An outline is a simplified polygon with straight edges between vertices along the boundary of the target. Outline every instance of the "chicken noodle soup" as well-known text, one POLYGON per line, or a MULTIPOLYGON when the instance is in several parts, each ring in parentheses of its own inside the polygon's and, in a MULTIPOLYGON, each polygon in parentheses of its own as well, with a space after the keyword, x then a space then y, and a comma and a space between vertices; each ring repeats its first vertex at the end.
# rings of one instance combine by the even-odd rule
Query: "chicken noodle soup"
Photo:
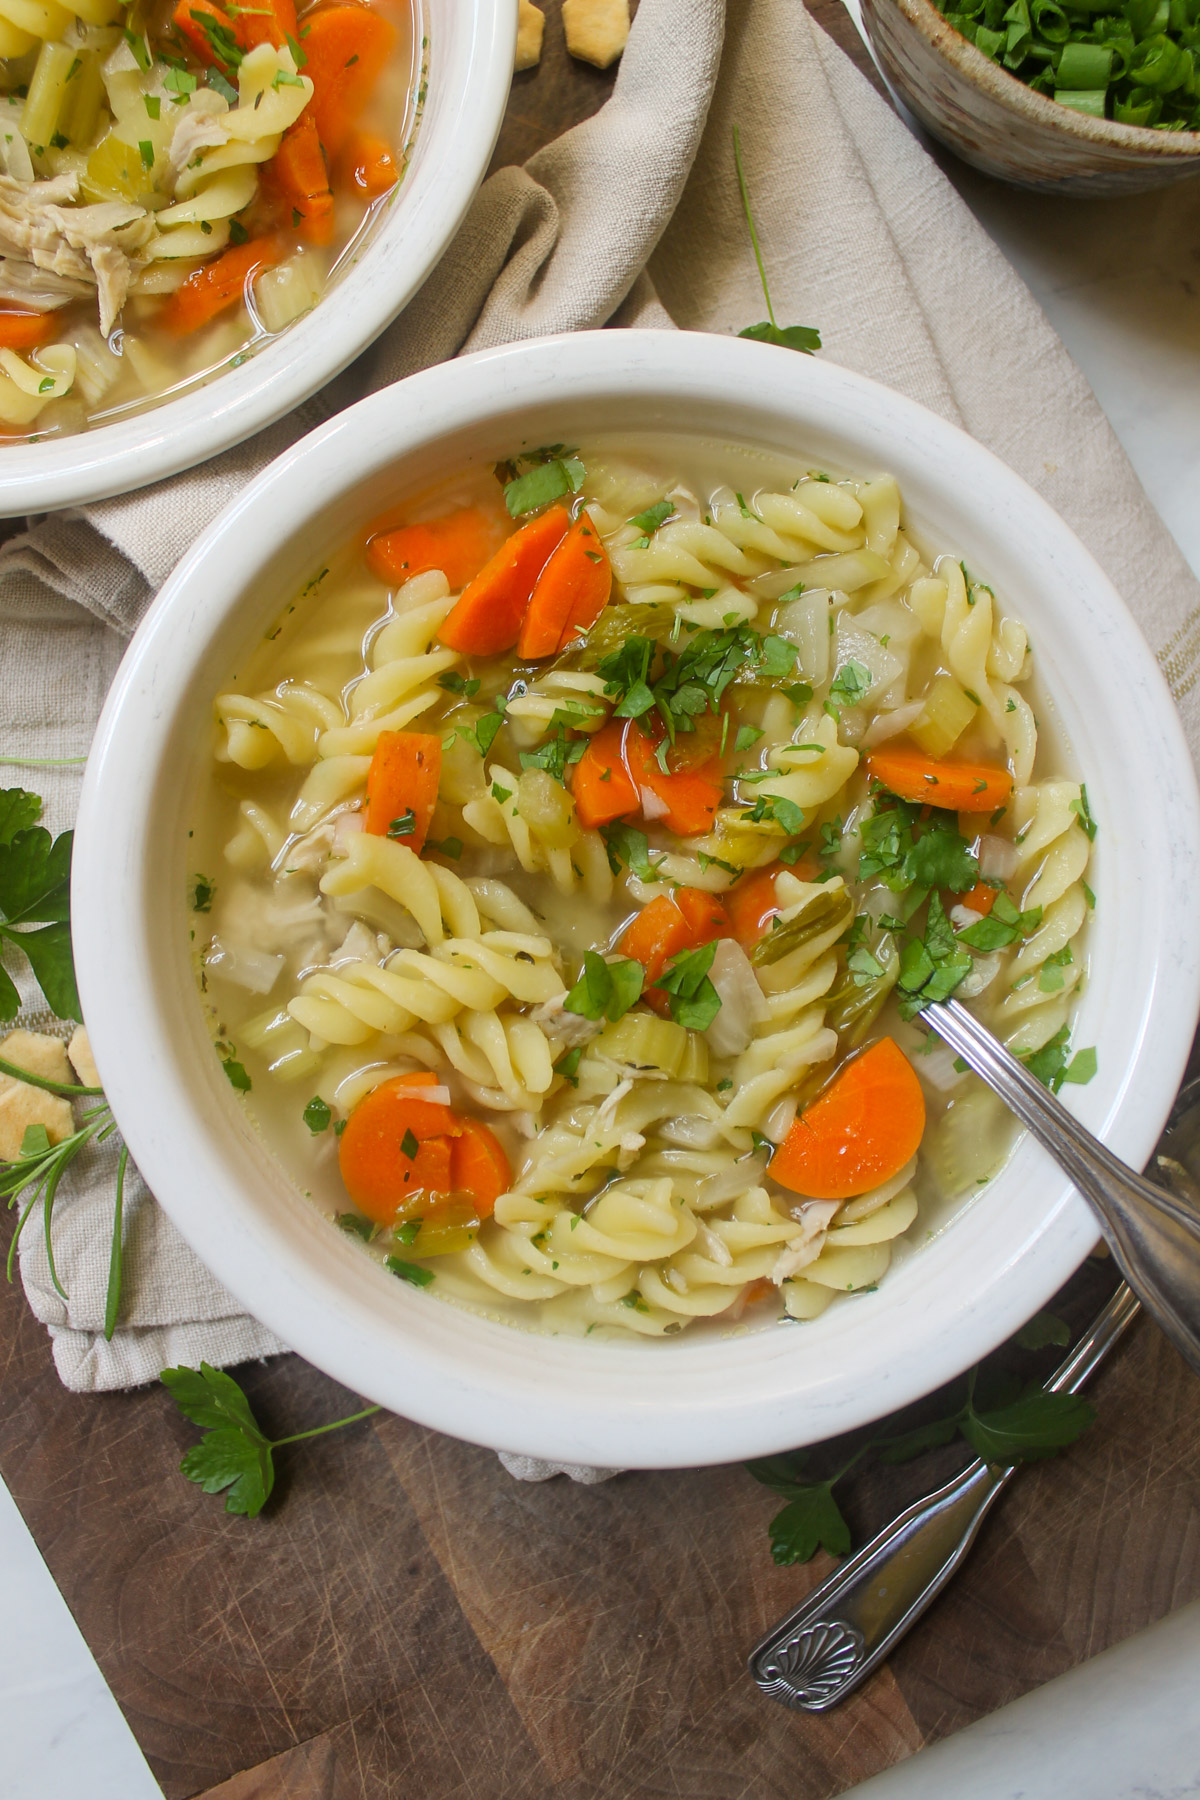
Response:
POLYGON ((194 838, 193 928, 198 968, 225 1070, 304 1191, 400 1277, 491 1316, 548 1330, 672 1334, 697 1321, 805 1319, 881 1280, 899 1248, 919 1242, 1005 1162, 1012 1134, 1001 1105, 913 1020, 926 1000, 958 994, 1048 1082, 1086 1078, 1091 1052, 1071 1058, 1067 1025, 1083 965, 1092 821, 1081 784, 1054 771, 1030 706, 1032 657, 1023 627, 952 554, 926 554, 906 532, 897 484, 889 476, 838 479, 733 447, 650 437, 525 453, 424 494, 322 568, 216 701, 215 761, 194 838))
POLYGON ((417 108, 419 41, 413 0, 323 0, 297 13, 294 1, 177 0, 175 7, 109 0, 0 0, 0 443, 69 432, 114 418, 241 358, 316 304, 333 269, 400 179, 417 108))

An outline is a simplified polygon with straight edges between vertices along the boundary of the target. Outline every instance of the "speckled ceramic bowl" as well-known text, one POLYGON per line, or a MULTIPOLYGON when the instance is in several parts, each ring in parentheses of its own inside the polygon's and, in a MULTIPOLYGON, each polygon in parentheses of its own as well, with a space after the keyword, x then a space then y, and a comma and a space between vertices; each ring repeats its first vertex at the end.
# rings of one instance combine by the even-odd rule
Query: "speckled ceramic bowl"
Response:
POLYGON ((863 22, 884 74, 898 96, 929 131, 969 163, 991 175, 1035 191, 1105 196, 1141 191, 1200 173, 1200 133, 1159 131, 1092 118, 1038 94, 998 65, 950 26, 930 0, 860 0, 863 22))

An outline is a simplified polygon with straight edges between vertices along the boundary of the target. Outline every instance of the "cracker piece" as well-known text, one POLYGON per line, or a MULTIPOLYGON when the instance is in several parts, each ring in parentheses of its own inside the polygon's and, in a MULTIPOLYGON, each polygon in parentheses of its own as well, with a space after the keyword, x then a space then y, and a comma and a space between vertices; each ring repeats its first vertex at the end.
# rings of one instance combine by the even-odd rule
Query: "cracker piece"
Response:
POLYGON ((545 22, 544 13, 530 0, 519 0, 518 30, 516 43, 515 70, 519 72, 534 68, 539 63, 542 51, 545 22))
MULTIPOLYGON (((13 1162, 19 1159, 26 1129, 31 1125, 44 1125, 51 1144, 58 1144, 75 1130, 75 1124, 70 1101, 0 1073, 0 1161, 13 1162)), ((44 1034, 18 1030, 7 1035, 0 1043, 0 1057, 46 1079, 70 1083, 71 1073, 65 1049, 60 1039, 44 1034)))
POLYGON ((626 44, 630 29, 629 0, 563 0, 562 14, 568 50, 572 55, 601 69, 609 67, 621 54, 626 44))
POLYGON ((98 1087, 102 1086, 93 1056, 86 1027, 81 1024, 76 1029, 67 1047, 67 1053, 80 1085, 98 1087))

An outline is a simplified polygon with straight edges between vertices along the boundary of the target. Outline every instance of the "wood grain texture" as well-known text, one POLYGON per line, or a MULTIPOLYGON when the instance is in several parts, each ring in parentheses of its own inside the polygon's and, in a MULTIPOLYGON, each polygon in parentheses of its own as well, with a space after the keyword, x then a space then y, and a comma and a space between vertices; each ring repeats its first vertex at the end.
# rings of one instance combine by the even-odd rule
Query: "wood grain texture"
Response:
MULTIPOLYGON (((1068 1456, 1022 1473, 992 1515, 967 1565, 927 1619, 862 1691, 828 1717, 797 1716, 762 1698, 743 1670, 746 1652, 762 1632, 829 1573, 829 1558, 790 1570, 772 1565, 765 1530, 779 1503, 737 1467, 623 1476, 598 1488, 514 1483, 491 1454, 386 1416, 280 1454, 278 1493, 260 1521, 236 1520, 174 1472, 194 1434, 162 1390, 87 1399, 65 1394, 18 1289, 0 1288, 4 1375, 0 1398, 0 1469, 169 1800, 825 1800, 1200 1595, 1200 1386, 1154 1328, 1142 1322, 1094 1383, 1101 1422, 1068 1456)), ((497 159, 519 160, 604 102, 613 81, 565 57, 556 0, 549 0, 544 67, 517 80, 497 159)), ((267 1431, 281 1435, 352 1411, 353 1397, 297 1357, 238 1372, 267 1431)), ((872 1469, 848 1482, 844 1506, 860 1541, 962 1461, 952 1448, 902 1469, 872 1469)), ((1072 1281, 1060 1309, 1081 1327, 1113 1283, 1111 1266, 1092 1261, 1072 1281)), ((865 66, 865 55, 837 0, 811 0, 815 16, 865 66)), ((831 1469, 842 1447, 819 1451, 831 1469)))

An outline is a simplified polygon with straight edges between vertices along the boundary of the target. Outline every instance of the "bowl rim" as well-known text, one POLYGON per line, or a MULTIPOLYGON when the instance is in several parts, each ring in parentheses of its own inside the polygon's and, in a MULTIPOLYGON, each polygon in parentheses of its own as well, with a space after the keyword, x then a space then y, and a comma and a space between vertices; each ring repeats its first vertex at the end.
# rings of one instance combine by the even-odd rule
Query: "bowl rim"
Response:
POLYGON ((1070 1107, 1120 1155, 1142 1167, 1156 1140, 1185 1067, 1200 1002, 1200 920, 1170 911, 1169 893, 1193 891, 1200 868, 1200 794, 1181 725, 1149 647, 1100 568, 1045 501, 984 447, 926 408, 851 371, 774 347, 703 334, 621 330, 532 340, 439 365, 362 401, 278 458, 219 516, 176 569, 134 638, 103 710, 86 771, 77 826, 73 888, 78 980, 101 1077, 138 1167, 196 1253, 261 1321, 337 1380, 419 1423, 471 1441, 578 1465, 665 1467, 732 1461, 834 1436, 909 1403, 978 1360, 1049 1299, 1097 1240, 1093 1215, 1027 1137, 981 1203, 890 1275, 873 1299, 875 1334, 857 1324, 858 1305, 832 1308, 814 1326, 624 1345, 528 1334, 484 1320, 396 1282, 306 1205, 249 1124, 212 1053, 187 954, 179 759, 214 691, 194 671, 225 642, 223 672, 233 667, 233 635, 267 624, 317 559, 334 511, 378 470, 415 466, 458 432, 486 448, 487 431, 618 405, 651 420, 686 407, 722 417, 721 437, 768 440, 766 422, 800 456, 839 437, 858 445, 859 466, 930 467, 946 497, 947 535, 969 553, 972 530, 1008 545, 1019 520, 1031 577, 1049 595, 1036 626, 1041 653, 1103 693, 1105 704, 1066 708, 1075 739, 1116 784, 1115 827, 1101 789, 1091 795, 1105 837, 1125 851, 1097 858, 1096 950, 1108 979, 1088 982, 1080 1005, 1081 1039, 1102 1044, 1097 1081, 1070 1092, 1070 1107), (264 574, 307 525, 310 541, 267 596, 264 574), (170 870, 179 900, 164 907, 164 837, 180 840, 170 870), (901 1352, 891 1363, 874 1353, 884 1321, 901 1352), (1163 812, 1143 804, 1148 773, 1161 785, 1163 812), (1141 928, 1118 945, 1113 934, 1132 909, 1141 928), (188 1033, 204 1048, 189 1064, 188 1033), (1108 1054, 1113 1031, 1127 1054, 1108 1054))
POLYGON ((1200 157, 1200 131, 1169 132, 1090 117, 1041 95, 983 53, 951 25, 931 0, 861 0, 863 17, 869 33, 872 15, 892 4, 930 43, 932 47, 976 86, 985 90, 999 103, 1017 112, 1027 112, 1034 122, 1089 144, 1135 152, 1157 152, 1155 160, 1176 161, 1200 157))
POLYGON ((17 447, 4 455, 0 471, 0 518, 86 505, 135 491, 206 462, 260 432, 309 400, 374 342, 418 291, 456 235, 483 177, 501 129, 511 83, 518 0, 465 0, 430 26, 428 0, 415 0, 416 29, 428 36, 428 87, 409 163, 388 210, 318 305, 235 369, 228 367, 177 396, 94 430, 17 447))

